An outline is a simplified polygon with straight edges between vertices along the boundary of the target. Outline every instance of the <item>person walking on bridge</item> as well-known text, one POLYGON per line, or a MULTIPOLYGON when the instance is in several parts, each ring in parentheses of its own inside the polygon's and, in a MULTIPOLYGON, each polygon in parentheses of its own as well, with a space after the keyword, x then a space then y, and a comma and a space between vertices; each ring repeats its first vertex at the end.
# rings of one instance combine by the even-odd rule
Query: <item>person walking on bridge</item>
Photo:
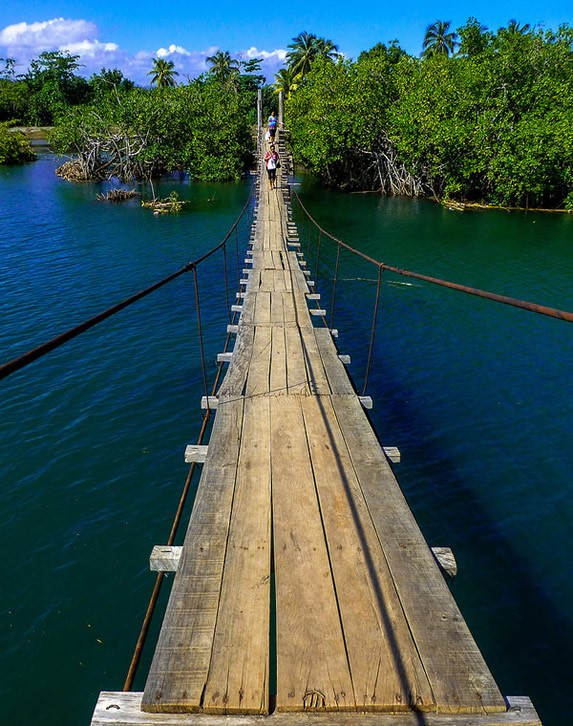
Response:
POLYGON ((274 144, 271 144, 265 155, 264 159, 267 172, 269 180, 270 189, 276 189, 276 171, 278 164, 279 159, 278 154, 275 148, 274 144))
POLYGON ((270 137, 271 141, 273 141, 275 137, 277 125, 277 120, 274 110, 270 116, 268 120, 268 130, 270 137))

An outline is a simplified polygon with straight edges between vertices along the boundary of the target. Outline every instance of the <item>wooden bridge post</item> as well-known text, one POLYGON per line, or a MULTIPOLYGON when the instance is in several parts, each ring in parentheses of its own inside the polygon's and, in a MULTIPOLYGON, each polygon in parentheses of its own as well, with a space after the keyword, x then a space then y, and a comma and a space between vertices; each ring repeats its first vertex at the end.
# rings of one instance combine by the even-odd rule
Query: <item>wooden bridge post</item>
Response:
POLYGON ((257 100, 257 118, 258 130, 260 131, 262 127, 262 89, 258 89, 257 100))
POLYGON ((279 90, 278 99, 278 121, 279 129, 284 129, 284 92, 279 90))

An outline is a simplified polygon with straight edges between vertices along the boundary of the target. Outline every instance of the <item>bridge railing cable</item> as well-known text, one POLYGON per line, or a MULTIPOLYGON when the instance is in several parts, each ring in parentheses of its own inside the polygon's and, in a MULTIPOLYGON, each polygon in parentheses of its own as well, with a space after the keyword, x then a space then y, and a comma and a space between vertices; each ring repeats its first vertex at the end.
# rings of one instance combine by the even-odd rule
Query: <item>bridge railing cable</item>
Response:
MULTIPOLYGON (((322 227, 312 216, 300 198, 296 190, 291 188, 291 197, 297 204, 302 214, 303 239, 307 242, 308 252, 312 254, 316 278, 320 277, 322 269, 326 269, 322 276, 328 279, 332 273, 332 287, 330 295, 329 317, 323 311, 322 319, 325 326, 334 330, 335 307, 341 266, 341 252, 343 251, 377 269, 377 278, 369 281, 376 283, 376 291, 373 305, 372 322, 363 382, 361 395, 365 396, 369 380, 373 360, 375 339, 380 306, 382 278, 385 271, 492 301, 568 322, 573 322, 573 313, 558 309, 476 288, 397 267, 375 259, 334 236, 322 227), (330 241, 337 249, 329 255, 325 247, 330 241)), ((316 308, 321 307, 317 301, 316 308)))
POLYGON ((128 307, 175 280, 186 273, 193 270, 220 250, 225 250, 225 281, 226 279, 226 244, 235 232, 237 255, 237 276, 240 277, 240 273, 238 249, 238 225, 252 204, 253 190, 250 195, 236 220, 221 242, 197 259, 188 263, 178 270, 157 282, 49 340, 0 366, 0 380, 22 369, 31 363, 39 359, 128 307))
POLYGON ((317 229, 320 233, 321 237, 325 236, 336 244, 375 266, 398 275, 404 276, 462 292, 519 308, 568 322, 573 322, 573 312, 566 311, 499 294, 422 274, 387 264, 371 257, 334 236, 321 227, 309 212, 302 202, 297 192, 293 190, 292 194, 305 216, 317 229))

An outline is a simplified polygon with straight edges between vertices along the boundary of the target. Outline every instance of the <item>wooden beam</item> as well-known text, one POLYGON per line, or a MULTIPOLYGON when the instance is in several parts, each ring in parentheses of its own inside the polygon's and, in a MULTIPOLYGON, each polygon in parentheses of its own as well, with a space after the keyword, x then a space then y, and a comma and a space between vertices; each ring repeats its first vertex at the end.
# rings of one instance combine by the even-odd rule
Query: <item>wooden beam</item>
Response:
POLYGON ((202 396, 201 401, 201 409, 217 409, 218 405, 218 396, 202 396))
POLYGON ((396 447, 383 447, 384 452, 389 459, 394 463, 400 463, 401 459, 401 455, 399 449, 396 447))
POLYGON ((351 356, 349 355, 343 354, 339 354, 338 357, 343 364, 346 365, 350 365, 351 363, 351 356))
POLYGON ((436 559, 442 570, 452 577, 456 576, 458 569, 456 560, 453 551, 447 547, 431 547, 432 551, 436 559))
POLYGON ((183 547, 179 546, 155 545, 150 556, 150 570, 157 572, 173 572, 177 571, 183 547))
POLYGON ((311 315, 318 316, 322 316, 322 317, 326 316, 326 311, 325 309, 315 308, 310 308, 309 311, 311 315))
POLYGON ((186 447, 185 452, 185 463, 204 463, 206 459, 208 447, 207 445, 193 445, 191 444, 186 447))
POLYGON ((237 334, 239 326, 230 324, 231 325, 227 325, 226 332, 232 334, 237 334))
POLYGON ((368 410, 373 408, 373 401, 371 397, 369 396, 359 396, 358 398, 363 408, 368 409, 368 410))
POLYGON ((230 363, 232 359, 233 353, 231 352, 223 352, 225 353, 221 353, 217 354, 217 363, 230 363))
MULTIPOLYGON (((178 713, 146 713, 141 711, 142 692, 107 692, 100 692, 90 726, 418 726, 422 723, 419 713, 402 713, 398 714, 333 712, 316 713, 310 712, 286 713, 275 713, 267 717, 252 715, 221 715, 178 713)), ((423 713, 423 726, 543 726, 530 699, 526 697, 507 697, 508 709, 505 713, 471 715, 423 713)))

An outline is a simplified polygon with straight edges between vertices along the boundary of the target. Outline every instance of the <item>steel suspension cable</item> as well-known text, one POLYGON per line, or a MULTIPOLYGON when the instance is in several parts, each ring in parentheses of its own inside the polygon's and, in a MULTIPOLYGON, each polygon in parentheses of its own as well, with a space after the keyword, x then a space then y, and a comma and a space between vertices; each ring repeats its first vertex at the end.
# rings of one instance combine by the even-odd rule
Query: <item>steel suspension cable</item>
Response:
MULTIPOLYGON (((122 691, 130 691, 132 687, 139 665, 157 603, 165 577, 165 572, 158 572, 135 647, 122 691)), ((203 443, 208 423, 214 410, 210 408, 206 376, 206 369, 203 345, 199 294, 197 280, 196 264, 193 268, 195 283, 195 300, 198 322, 198 329, 200 344, 204 385, 207 398, 207 409, 205 413, 197 441, 199 445, 203 443)), ((166 545, 170 547, 174 543, 190 488, 191 482, 197 466, 197 462, 192 462, 189 469, 182 491, 166 545)), ((217 370, 211 394, 214 396, 218 388, 224 366, 220 365, 217 370)), ((232 335, 228 332, 223 350, 226 352, 232 335)), ((231 321, 235 321, 236 313, 232 313, 231 321)), ((222 246, 225 251, 227 247, 223 242, 222 246)))
POLYGON ((304 213, 305 217, 317 227, 321 233, 350 252, 376 266, 395 274, 408 277, 451 289, 539 314, 569 322, 573 322, 573 313, 507 296, 429 276, 386 264, 369 256, 330 234, 319 225, 310 214, 302 202, 297 192, 293 190, 293 194, 304 213))
POLYGON ((225 244, 223 247, 223 257, 224 277, 225 297, 227 314, 230 321, 231 317, 231 310, 229 300, 228 274, 227 263, 227 248, 225 244))
POLYGON ((193 269, 195 296, 195 302, 197 317, 198 335, 199 339, 200 353, 204 386, 204 392, 208 402, 208 392, 207 375, 204 350, 202 329, 200 301, 199 294, 197 269, 194 265, 193 269))
POLYGON ((337 253, 335 265, 335 269, 333 281, 333 287, 331 299, 330 327, 333 328, 334 326, 334 315, 335 299, 338 275, 341 246, 337 244, 337 253))
POLYGON ((378 276, 377 289, 375 301, 372 325, 371 335, 364 382, 362 396, 364 396, 366 392, 370 372, 373 353, 376 328, 379 306, 383 267, 381 264, 378 269, 378 276))
POLYGON ((253 196, 253 188, 237 219, 221 242, 196 260, 190 262, 175 272, 152 285, 59 335, 14 359, 0 366, 0 380, 25 367, 34 361, 42 357, 124 309, 171 282, 209 258, 223 246, 237 228, 239 223, 249 206, 253 196))

